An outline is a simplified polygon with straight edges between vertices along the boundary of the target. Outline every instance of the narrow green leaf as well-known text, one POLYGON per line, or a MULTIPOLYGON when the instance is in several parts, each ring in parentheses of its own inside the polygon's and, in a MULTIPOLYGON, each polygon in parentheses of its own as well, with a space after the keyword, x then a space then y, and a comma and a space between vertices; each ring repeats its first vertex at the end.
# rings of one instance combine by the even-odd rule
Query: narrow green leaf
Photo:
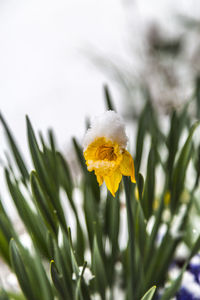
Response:
POLYGON ((147 168, 147 173, 145 182, 144 193, 141 203, 146 219, 150 219, 149 218, 152 214, 153 209, 153 205, 155 190, 155 176, 156 160, 156 156, 153 144, 152 146, 149 153, 147 168))
POLYGON ((16 274, 20 285, 24 294, 27 298, 27 299, 34 300, 38 300, 36 297, 27 272, 22 258, 16 245, 15 241, 12 239, 10 242, 10 252, 11 262, 14 270, 16 274))
POLYGON ((1 230, 0 231, 0 255, 1 257, 5 262, 6 263, 10 266, 11 265, 9 253, 9 243, 8 241, 1 230))
POLYGON ((135 300, 135 293, 137 281, 138 278, 136 276, 137 272, 136 263, 136 253, 137 249, 135 241, 136 241, 134 224, 135 222, 133 218, 133 215, 131 199, 131 187, 132 183, 128 177, 123 176, 124 188, 125 188, 126 208, 127 213, 128 233, 129 241, 128 248, 129 254, 130 274, 130 283, 129 283, 131 287, 131 298, 135 300))
POLYGON ((57 152, 56 154, 57 156, 59 180, 67 195, 70 204, 72 208, 75 215, 76 221, 76 227, 77 235, 76 246, 77 258, 79 263, 82 264, 84 260, 85 242, 84 234, 80 223, 79 216, 77 210, 77 206, 76 206, 74 201, 72 191, 73 193, 73 183, 72 178, 69 167, 66 161, 61 154, 62 153, 57 152))
POLYGON ((87 262, 84 262, 83 267, 81 274, 80 274, 78 279, 77 282, 75 294, 75 300, 84 300, 83 294, 82 291, 81 282, 82 284, 83 276, 85 271, 86 265, 87 267, 87 262))
POLYGON ((77 258, 79 265, 82 265, 84 261, 85 244, 84 234, 80 223, 78 219, 77 218, 76 229, 76 233, 77 231, 76 238, 76 243, 75 247, 77 256, 77 258))
POLYGON ((151 300, 153 297, 155 293, 156 287, 157 286, 153 286, 153 287, 149 289, 145 295, 143 296, 141 300, 151 300))
POLYGON ((35 247, 33 254, 26 251, 26 249, 21 246, 20 245, 19 249, 24 260, 24 264, 26 264, 27 270, 27 272, 29 276, 32 288, 33 287, 38 287, 35 291, 35 292, 37 299, 46 300, 54 300, 54 295, 52 287, 47 276, 46 270, 44 268, 42 262, 41 256, 35 247))
POLYGON ((190 158, 191 152, 191 145, 192 137, 197 127, 199 126, 200 122, 196 122, 191 128, 187 139, 182 149, 179 157, 173 172, 172 179, 173 184, 172 188, 171 199, 171 203, 170 201, 172 212, 174 212, 177 207, 181 194, 183 190, 184 183, 186 172, 190 158))
POLYGON ((174 163, 176 154, 178 149, 178 145, 180 138, 180 133, 181 133, 179 129, 179 119, 176 111, 173 111, 170 122, 171 128, 170 126, 169 134, 167 138, 168 155, 167 164, 167 171, 169 174, 169 178, 171 181, 171 177, 174 163))
POLYGON ((110 93, 109 89, 107 85, 104 85, 104 92, 106 104, 107 109, 110 110, 116 111, 115 107, 114 107, 112 99, 110 93))
POLYGON ((146 123, 147 118, 146 117, 147 112, 146 105, 140 115, 140 117, 138 123, 137 135, 136 142, 136 153, 135 162, 135 166, 136 178, 139 171, 140 166, 143 152, 143 148, 144 144, 145 136, 147 132, 146 123))
POLYGON ((56 141, 53 130, 51 129, 48 130, 48 135, 51 148, 51 149, 55 156, 56 154, 56 141))
POLYGON ((144 183, 144 179, 141 173, 139 173, 138 176, 137 180, 137 184, 139 195, 140 203, 142 201, 143 193, 144 183))
POLYGON ((47 191, 51 193, 50 186, 48 186, 48 176, 46 172, 44 164, 42 159, 41 152, 38 145, 33 129, 30 121, 28 117, 26 117, 27 125, 27 130, 29 146, 32 158, 35 168, 39 175, 44 185, 47 189, 47 191))
MULTIPOLYGON (((1 211, 1 207, 0 209, 0 252, 2 256, 2 257, 9 266, 11 265, 9 254, 9 245, 11 238, 15 238, 17 242, 18 240, 18 238, 16 233, 10 220, 7 215, 5 211, 1 211)), ((0 202, 0 207, 2 204, 0 200, 0 202)))
POLYGON ((161 298, 161 300, 166 300, 170 299, 175 296, 176 293, 180 287, 183 275, 185 271, 190 260, 191 260, 194 255, 196 255, 200 248, 200 235, 199 235, 191 250, 189 257, 188 256, 187 260, 182 268, 182 269, 178 277, 174 280, 169 288, 167 288, 161 298))
POLYGON ((59 179, 61 184, 66 192, 67 195, 69 199, 71 205, 74 212, 76 211, 76 208, 72 199, 73 183, 72 178, 69 167, 67 162, 59 151, 56 154, 57 158, 58 168, 59 179))
POLYGON ((145 271, 147 271, 148 270, 149 262, 153 256, 155 252, 155 243, 159 228, 159 227, 161 223, 162 214, 164 206, 164 201, 162 196, 159 207, 156 212, 155 215, 155 220, 152 231, 147 241, 145 249, 144 261, 145 271))
POLYGON ((71 259, 72 263, 73 271, 75 274, 77 279, 79 276, 79 269, 77 261, 75 255, 72 244, 71 231, 70 227, 69 229, 68 227, 68 233, 70 244, 71 259))
POLYGON ((98 292, 99 292, 103 300, 105 300, 105 293, 107 284, 106 273, 104 267, 104 263, 101 256, 97 242, 97 239, 95 235, 93 245, 92 265, 92 269, 95 276, 95 277, 94 281, 98 292))
POLYGON ((151 260, 149 262, 147 270, 145 274, 145 287, 148 287, 152 285, 152 283, 156 283, 156 284, 160 285, 164 284, 162 280, 166 279, 166 274, 169 266, 173 258, 175 250, 181 239, 181 238, 174 239, 170 234, 169 229, 163 238, 161 244, 155 251, 153 255, 151 260), (157 270, 156 272, 154 271, 157 270))
POLYGON ((87 168, 85 162, 84 155, 83 157, 83 152, 79 144, 75 138, 73 136, 72 140, 73 144, 77 157, 78 160, 80 164, 85 175, 87 176, 88 173, 87 168))
POLYGON ((104 225, 103 223, 104 227, 103 229, 106 236, 108 236, 111 248, 111 253, 106 263, 106 267, 107 271, 109 284, 110 284, 111 286, 115 279, 114 267, 118 257, 120 255, 118 239, 119 238, 120 218, 120 208, 119 189, 116 194, 115 198, 109 193, 107 193, 107 196, 105 209, 104 220, 105 218, 104 225))
MULTIPOLYGON (((44 155, 39 148, 33 129, 30 121, 28 117, 27 118, 27 129, 29 145, 30 150, 32 158, 36 171, 43 186, 51 201, 52 205, 53 205, 56 212, 59 220, 63 227, 67 231, 66 219, 65 218, 62 206, 61 205, 59 196, 59 192, 57 184, 57 180, 54 180, 54 175, 52 178, 52 171, 48 167, 47 155, 44 155)), ((48 151, 46 147, 44 148, 48 151)))
POLYGON ((111 199, 109 199, 111 205, 110 210, 110 237, 112 248, 112 257, 114 260, 119 250, 118 239, 119 234, 120 218, 120 206, 119 191, 118 193, 117 191, 116 196, 114 199, 111 195, 111 199))
POLYGON ((188 113, 188 107, 189 103, 186 103, 183 108, 183 109, 179 115, 176 111, 172 112, 170 123, 171 125, 167 139, 167 142, 166 142, 168 150, 168 156, 166 164, 166 168, 165 172, 167 173, 167 179, 166 177, 168 188, 170 191, 173 184, 172 177, 172 176, 174 164, 177 152, 178 152, 178 147, 180 139, 182 133, 184 128, 187 126, 188 120, 187 111, 188 113))
POLYGON ((0 114, 0 119, 4 127, 8 141, 10 145, 10 149, 11 149, 17 165, 20 172, 22 176, 23 183, 27 184, 26 183, 29 179, 29 173, 26 166, 24 162, 24 159, 20 152, 12 134, 6 122, 1 113, 0 114))
POLYGON ((195 255, 196 255, 200 248, 200 234, 193 246, 191 252, 189 256, 188 261, 192 259, 191 258, 195 255))
POLYGON ((142 260, 144 257, 144 255, 147 238, 146 225, 147 223, 143 213, 142 206, 141 208, 140 202, 136 202, 135 209, 135 229, 137 242, 140 250, 141 258, 142 260))
POLYGON ((174 280, 169 288, 167 288, 163 295, 162 294, 161 300, 168 300, 172 298, 176 293, 180 287, 183 275, 183 273, 184 273, 186 269, 186 265, 185 264, 181 271, 179 275, 176 280, 174 280))
POLYGON ((37 176, 36 172, 33 171, 30 178, 32 191, 36 204, 43 217, 44 221, 47 225, 50 231, 51 230, 56 236, 57 234, 57 223, 56 216, 54 212, 54 208, 53 208, 51 203, 42 187, 38 177, 37 176))
POLYGON ((81 147, 78 143, 76 139, 74 138, 72 139, 74 147, 77 157, 78 160, 82 168, 83 172, 84 176, 85 174, 86 183, 92 187, 92 191, 94 195, 94 198, 95 202, 99 202, 100 200, 100 191, 99 186, 97 182, 96 177, 94 174, 94 172, 89 172, 87 169, 85 161, 83 154, 83 151, 81 147))
MULTIPOLYGON (((62 277, 63 284, 66 288, 66 292, 69 296, 69 299, 73 298, 73 292, 72 275, 73 271, 72 268, 71 255, 69 243, 68 239, 65 238, 66 233, 62 230, 63 231, 58 234, 62 234, 63 244, 58 246, 57 242, 54 238, 53 243, 53 248, 54 258, 58 272, 62 277)), ((60 245, 60 240, 59 243, 60 245)))
POLYGON ((53 238, 50 232, 48 230, 47 234, 47 238, 46 241, 48 250, 49 252, 49 256, 51 260, 53 259, 55 255, 54 254, 54 247, 53 238))
POLYGON ((63 300, 71 300, 71 297, 70 299, 66 290, 66 288, 64 284, 62 275, 60 274, 59 274, 54 261, 52 260, 50 264, 50 267, 51 277, 55 287, 59 293, 59 294, 63 300))
POLYGON ((41 215, 36 215, 32 210, 30 206, 27 202, 20 190, 17 184, 13 183, 11 180, 10 175, 7 169, 5 169, 5 175, 7 184, 11 195, 18 212, 27 229, 31 235, 32 239, 35 244, 42 252, 45 257, 48 257, 48 250, 46 246, 45 240, 46 234, 46 228, 40 216, 41 215))
POLYGON ((84 187, 84 206, 83 204, 85 219, 87 230, 90 245, 90 249, 94 248, 93 247, 94 233, 94 225, 93 227, 94 222, 98 223, 97 207, 95 201, 94 202, 94 197, 90 186, 85 184, 84 187))
POLYGON ((10 300, 10 299, 6 291, 0 288, 0 300, 10 300))
MULTIPOLYGON (((11 299, 14 300, 26 300, 23 294, 19 293, 16 293, 8 291, 7 294, 9 298, 9 300, 11 299)), ((2 299, 0 298, 2 300, 8 300, 6 299, 2 299)))
POLYGON ((196 102, 196 116, 199 120, 200 118, 200 76, 197 76, 196 79, 196 88, 195 95, 196 97, 195 96, 196 102))

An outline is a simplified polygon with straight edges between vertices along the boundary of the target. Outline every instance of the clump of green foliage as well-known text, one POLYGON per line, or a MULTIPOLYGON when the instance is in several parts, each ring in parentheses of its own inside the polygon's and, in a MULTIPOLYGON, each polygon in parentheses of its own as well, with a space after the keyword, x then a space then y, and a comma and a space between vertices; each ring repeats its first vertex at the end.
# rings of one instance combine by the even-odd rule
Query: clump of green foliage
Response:
MULTIPOLYGON (((22 244, 13 224, 5 209, 2 201, 0 201, 0 256, 16 275, 21 289, 18 293, 6 290, 2 287, 0 291, 0 299, 54 300, 93 299, 97 293, 102 300, 116 299, 115 289, 121 291, 125 299, 132 300, 148 300, 153 299, 160 287, 164 287, 168 279, 167 275, 169 267, 173 260, 176 249, 183 241, 190 246, 190 253, 183 266, 179 276, 164 289, 161 300, 168 300, 175 295, 180 286, 182 277, 189 261, 200 249, 200 235, 193 241, 187 233, 190 213, 197 213, 200 207, 196 196, 200 173, 200 146, 195 143, 192 138, 199 124, 188 112, 189 102, 178 112, 174 110, 169 117, 170 126, 168 133, 163 132, 161 122, 156 113, 148 95, 145 99, 145 104, 137 120, 137 136, 133 155, 135 163, 137 184, 133 184, 126 177, 114 199, 110 193, 102 193, 93 173, 89 173, 85 164, 81 147, 74 137, 73 141, 74 149, 82 171, 81 181, 78 188, 82 194, 83 201, 81 209, 83 213, 85 226, 83 226, 75 199, 74 189, 76 188, 69 166, 64 156, 57 147, 53 132, 49 131, 46 140, 41 133, 37 138, 28 116, 26 120, 28 143, 33 165, 32 170, 28 168, 22 155, 4 118, 0 115, 1 124, 4 128, 13 162, 8 161, 4 171, 8 189, 20 217, 33 243, 33 249, 29 250, 22 244), (120 244, 121 199, 125 196, 126 203, 128 240, 124 249, 120 244), (64 191, 76 224, 76 234, 72 237, 70 228, 71 220, 65 216, 61 199, 61 191, 64 191), (185 208, 176 235, 172 234, 173 221, 184 204, 185 208), (156 174, 159 166, 162 170, 164 178, 160 194, 156 195, 157 178, 156 174), (192 187, 188 187, 186 180, 186 173, 190 163, 194 178, 192 187), (140 173, 141 163, 148 150, 148 156, 145 177, 140 173), (167 229, 160 243, 157 242, 160 227, 165 222, 167 229), (93 277, 88 284, 84 276, 87 267, 91 270, 93 277), (182 147, 179 147, 182 133, 188 131, 182 147), (146 136, 150 137, 150 149, 144 145, 146 136), (150 219, 154 220, 151 231, 146 229, 150 219), (90 255, 91 261, 85 261, 86 253, 90 255), (168 218, 163 218, 163 213, 168 210, 168 218), (184 198, 183 191, 187 191, 187 202, 184 198), (162 156, 163 147, 167 155, 162 156), (120 270, 116 269, 117 263, 121 266, 120 270), (105 245, 109 244, 109 252, 105 245)), ((108 88, 104 87, 107 109, 114 109, 108 88)), ((197 89, 194 99, 196 105, 197 119, 199 119, 200 103, 197 89)))

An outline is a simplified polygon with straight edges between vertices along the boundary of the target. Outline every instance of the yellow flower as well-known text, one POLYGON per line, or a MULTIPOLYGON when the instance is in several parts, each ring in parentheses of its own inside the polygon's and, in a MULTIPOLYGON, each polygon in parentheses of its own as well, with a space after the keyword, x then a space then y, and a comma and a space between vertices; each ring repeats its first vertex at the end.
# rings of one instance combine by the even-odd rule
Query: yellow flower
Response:
POLYGON ((167 191, 165 194, 164 198, 164 202, 165 206, 168 206, 170 203, 171 198, 171 194, 170 191, 167 191))
POLYGON ((139 196, 139 191, 137 186, 136 186, 134 191, 135 197, 135 198, 138 202, 140 197, 139 196))
POLYGON ((127 140, 125 133, 124 126, 119 117, 115 112, 108 111, 102 119, 102 117, 94 122, 93 127, 89 129, 88 133, 86 134, 86 138, 87 142, 84 151, 84 155, 89 172, 90 171, 94 171, 98 182, 100 186, 105 180, 107 188, 114 197, 117 190, 118 190, 119 184, 122 178, 122 175, 131 177, 131 181, 135 183, 135 177, 134 164, 133 159, 129 153, 125 148, 127 140), (104 122, 102 126, 100 121, 104 122), (110 127, 106 128, 105 124, 110 127), (105 136, 99 136, 100 134, 105 136))

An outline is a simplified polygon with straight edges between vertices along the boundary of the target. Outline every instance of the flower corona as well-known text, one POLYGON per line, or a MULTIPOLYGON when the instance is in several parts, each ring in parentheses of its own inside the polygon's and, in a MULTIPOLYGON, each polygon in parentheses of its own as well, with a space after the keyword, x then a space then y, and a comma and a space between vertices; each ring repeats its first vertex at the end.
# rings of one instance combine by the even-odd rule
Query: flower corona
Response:
POLYGON ((133 158, 130 154, 126 149, 128 139, 125 132, 125 127, 121 119, 118 114, 113 111, 108 111, 93 120, 90 127, 87 132, 84 139, 84 155, 87 165, 88 171, 94 171, 98 182, 100 186, 105 180, 107 188, 114 197, 117 190, 118 190, 119 184, 122 178, 122 175, 126 176, 130 176, 132 182, 135 182, 135 174, 133 158))

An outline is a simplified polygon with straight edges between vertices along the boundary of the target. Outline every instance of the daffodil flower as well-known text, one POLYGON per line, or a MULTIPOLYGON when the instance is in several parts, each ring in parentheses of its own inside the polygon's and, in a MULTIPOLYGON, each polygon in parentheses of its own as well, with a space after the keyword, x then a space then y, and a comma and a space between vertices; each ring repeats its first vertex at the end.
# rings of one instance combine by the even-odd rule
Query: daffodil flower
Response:
POLYGON ((123 123, 118 114, 112 111, 108 111, 100 116, 95 118, 92 123, 85 136, 84 141, 84 155, 87 165, 88 171, 94 171, 98 182, 100 186, 105 181, 106 186, 114 197, 117 190, 118 190, 119 184, 122 178, 122 175, 126 176, 130 176, 132 182, 135 182, 135 175, 133 158, 130 154, 126 149, 128 139, 125 132, 125 127, 123 123))

